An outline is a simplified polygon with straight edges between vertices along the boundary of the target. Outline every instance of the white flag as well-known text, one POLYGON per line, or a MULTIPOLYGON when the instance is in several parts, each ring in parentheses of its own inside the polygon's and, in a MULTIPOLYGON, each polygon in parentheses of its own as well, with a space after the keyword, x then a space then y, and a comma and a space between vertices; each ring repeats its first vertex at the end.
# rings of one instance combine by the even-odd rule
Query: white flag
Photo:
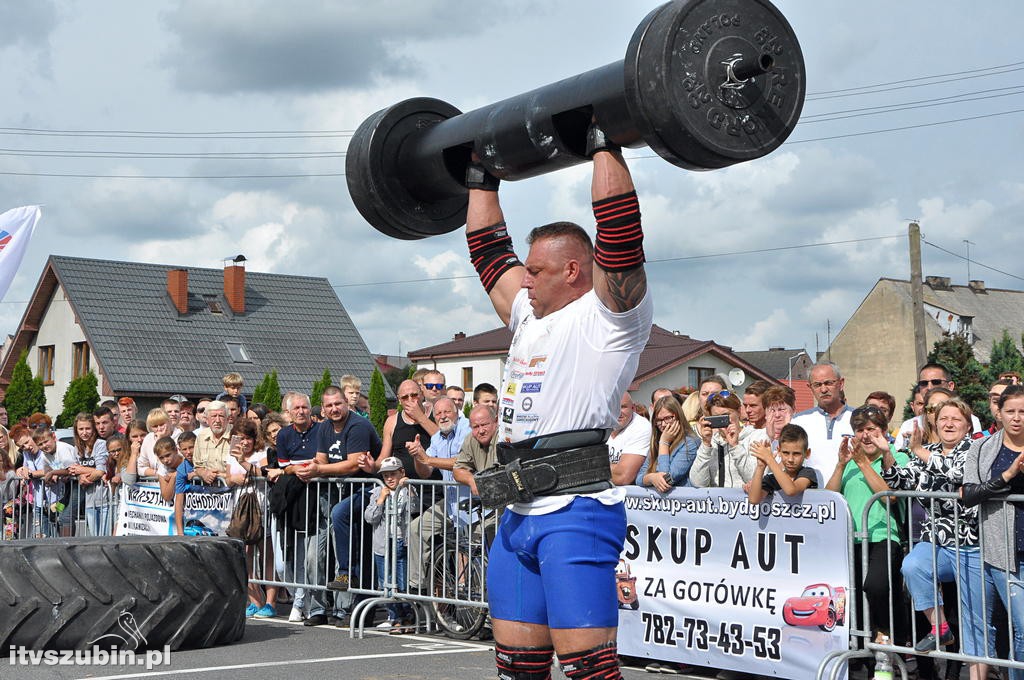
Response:
POLYGON ((12 209, 0 215, 0 301, 4 298, 22 261, 29 242, 41 215, 40 206, 26 206, 12 209))

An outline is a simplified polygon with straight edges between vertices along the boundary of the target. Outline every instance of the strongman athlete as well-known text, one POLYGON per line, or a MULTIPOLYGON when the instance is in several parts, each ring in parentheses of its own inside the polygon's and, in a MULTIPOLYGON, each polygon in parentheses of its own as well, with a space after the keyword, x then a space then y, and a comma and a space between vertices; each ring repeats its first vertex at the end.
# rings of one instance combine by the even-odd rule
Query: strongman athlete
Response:
POLYGON ((619 151, 594 124, 588 132, 587 149, 593 160, 592 197, 597 229, 595 244, 580 226, 563 221, 536 228, 528 236, 530 248, 525 266, 516 258, 497 198, 497 180, 475 162, 466 170, 469 195, 467 234, 471 259, 498 314, 514 333, 498 401, 499 466, 476 477, 485 504, 512 503, 503 516, 489 556, 488 595, 496 644, 498 677, 507 680, 543 680, 551 677, 552 652, 557 652, 567 678, 620 679, 616 650, 617 608, 613 573, 625 538, 624 491, 612 487, 605 438, 616 422, 620 401, 636 370, 651 328, 653 308, 646 281, 639 207, 631 176, 619 151))

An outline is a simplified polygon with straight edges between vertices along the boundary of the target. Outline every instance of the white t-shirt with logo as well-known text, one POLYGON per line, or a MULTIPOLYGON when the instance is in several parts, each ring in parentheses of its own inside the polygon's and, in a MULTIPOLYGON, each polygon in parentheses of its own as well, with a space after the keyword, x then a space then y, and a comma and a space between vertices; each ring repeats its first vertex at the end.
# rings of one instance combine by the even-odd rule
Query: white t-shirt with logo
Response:
MULTIPOLYGON (((611 312, 592 290, 562 308, 538 319, 533 313, 526 289, 521 289, 513 302, 509 326, 513 335, 499 397, 499 441, 513 442, 551 433, 597 428, 612 429, 616 424, 621 398, 635 376, 641 353, 648 339, 653 319, 653 303, 649 290, 637 307, 622 313, 611 312)), ((527 504, 517 503, 511 509, 521 514, 544 514, 568 505, 574 495, 546 496, 527 504)), ((590 495, 604 503, 620 502, 625 494, 620 488, 590 495)))
POLYGON ((608 442, 610 462, 614 465, 620 461, 623 455, 634 455, 645 457, 649 455, 652 430, 650 420, 638 414, 634 414, 630 422, 621 432, 609 438, 608 442))

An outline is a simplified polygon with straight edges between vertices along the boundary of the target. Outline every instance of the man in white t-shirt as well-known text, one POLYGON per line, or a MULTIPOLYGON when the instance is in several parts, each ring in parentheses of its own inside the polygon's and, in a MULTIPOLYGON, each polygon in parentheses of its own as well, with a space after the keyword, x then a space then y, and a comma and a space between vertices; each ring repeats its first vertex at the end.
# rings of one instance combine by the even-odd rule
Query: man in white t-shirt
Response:
MULTIPOLYGON (((613 576, 625 535, 624 490, 611 487, 609 468, 600 482, 574 487, 559 485, 536 496, 521 480, 529 478, 529 466, 542 455, 531 453, 529 445, 506 446, 558 432, 613 429, 621 398, 635 374, 641 352, 649 336, 654 311, 645 276, 639 206, 630 175, 619 150, 595 124, 587 132, 587 152, 593 159, 592 200, 598 230, 595 242, 576 224, 560 222, 533 229, 528 239, 530 250, 525 266, 515 256, 498 199, 494 159, 475 156, 467 168, 468 205, 467 234, 470 256, 495 309, 513 333, 498 405, 498 460, 510 464, 518 495, 534 500, 513 503, 503 515, 489 556, 488 587, 499 677, 545 677, 556 650, 566 678, 600 677, 609 680, 621 678, 616 654, 617 606, 613 576), (580 560, 579 546, 587 542, 586 560, 580 560)), ((547 458, 568 462, 596 448, 595 446, 557 447, 547 458)), ((481 499, 485 499, 484 473, 477 476, 481 499)))
POLYGON ((631 395, 626 391, 622 398, 617 423, 609 438, 608 444, 612 473, 612 482, 618 486, 635 484, 637 474, 650 451, 651 425, 650 421, 634 411, 631 395))
POLYGON ((845 382, 837 365, 827 362, 814 365, 809 374, 808 383, 816 400, 817 407, 795 414, 791 422, 802 427, 808 435, 808 447, 812 454, 804 464, 817 470, 819 474, 819 487, 823 488, 826 482, 831 476, 837 464, 840 444, 844 436, 854 434, 850 424, 850 419, 853 409, 846 405, 843 393, 845 382))

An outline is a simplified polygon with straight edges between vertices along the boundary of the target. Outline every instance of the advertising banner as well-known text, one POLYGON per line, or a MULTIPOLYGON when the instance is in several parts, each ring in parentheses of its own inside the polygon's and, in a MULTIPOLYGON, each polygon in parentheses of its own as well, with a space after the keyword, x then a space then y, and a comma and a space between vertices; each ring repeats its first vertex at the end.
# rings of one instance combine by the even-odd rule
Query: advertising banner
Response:
POLYGON ((618 642, 619 654, 788 678, 814 677, 823 656, 849 648, 849 508, 840 494, 813 490, 791 499, 779 494, 760 504, 751 504, 742 490, 680 488, 663 495, 640 487, 627 487, 627 536, 616 576, 620 610, 618 642))
MULTIPOLYGON (((142 482, 122 485, 120 492, 120 501, 115 531, 116 535, 175 535, 175 522, 173 504, 163 501, 158 484, 142 482)), ((183 524, 185 535, 224 535, 230 521, 234 503, 234 491, 226 487, 195 487, 184 494, 183 524)))

